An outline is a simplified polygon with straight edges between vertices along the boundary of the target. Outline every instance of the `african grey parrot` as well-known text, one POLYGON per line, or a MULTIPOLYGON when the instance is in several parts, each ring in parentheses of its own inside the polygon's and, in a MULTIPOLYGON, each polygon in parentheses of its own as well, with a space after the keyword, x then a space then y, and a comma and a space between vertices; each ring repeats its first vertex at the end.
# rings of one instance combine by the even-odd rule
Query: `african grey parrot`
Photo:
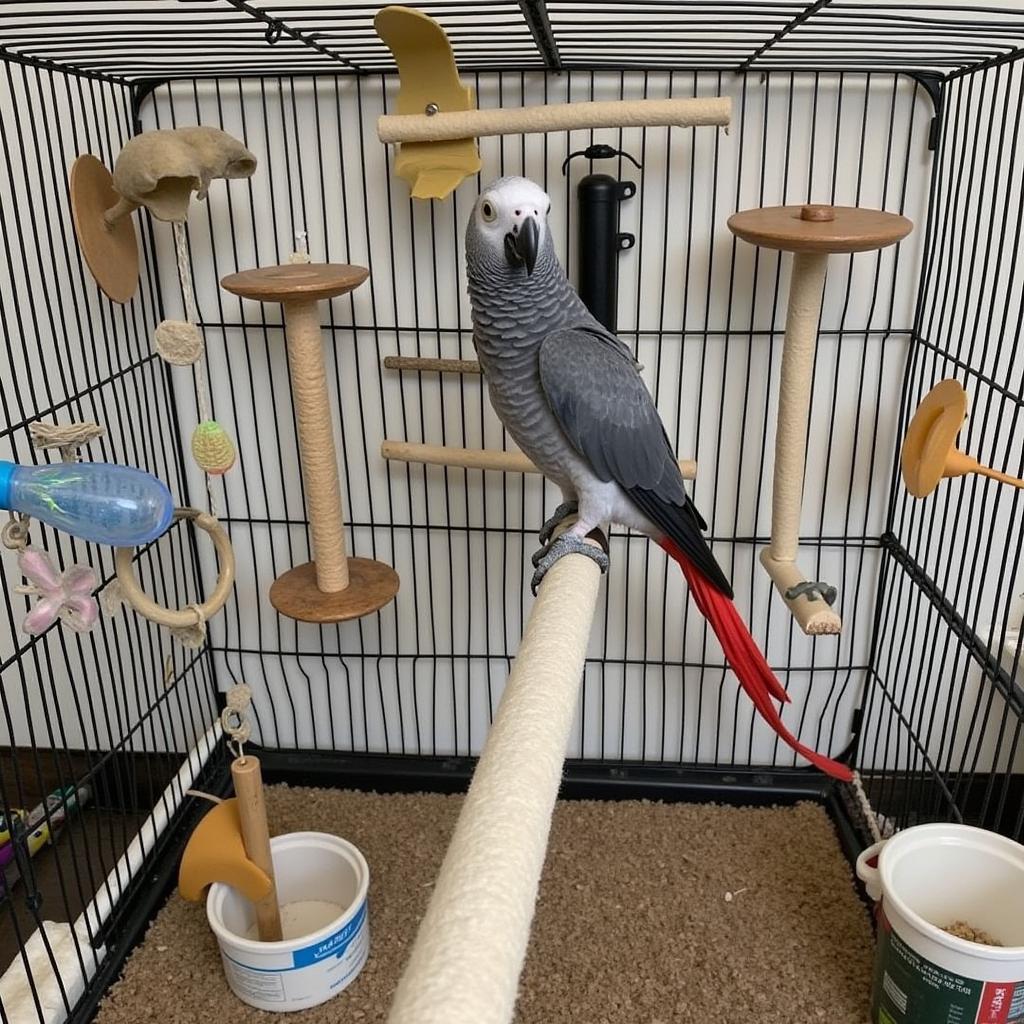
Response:
POLYGON ((655 539, 680 564, 697 606, 713 628, 738 679, 759 712, 789 746, 830 775, 848 782, 851 770, 800 743, 786 728, 771 699, 789 700, 736 610, 730 585, 700 533, 707 527, 687 494, 677 462, 651 396, 627 347, 593 318, 570 285, 556 257, 547 224, 550 201, 545 191, 528 179, 505 176, 484 190, 474 206, 466 233, 466 268, 473 317, 474 341, 495 411, 519 446, 562 491, 564 502, 540 534, 545 547, 535 556, 535 587, 551 565, 566 553, 579 551, 608 568, 607 554, 584 541, 590 531, 614 522, 655 539), (579 515, 573 527, 551 542, 553 526, 573 510, 579 515))

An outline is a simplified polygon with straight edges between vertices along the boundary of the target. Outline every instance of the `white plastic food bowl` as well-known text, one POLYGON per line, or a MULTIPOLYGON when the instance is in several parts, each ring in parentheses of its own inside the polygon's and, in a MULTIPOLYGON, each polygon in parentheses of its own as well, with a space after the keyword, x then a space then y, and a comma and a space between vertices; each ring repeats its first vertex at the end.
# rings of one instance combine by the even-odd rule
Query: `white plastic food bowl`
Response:
POLYGON ((1024 846, 993 832, 959 824, 930 824, 911 827, 865 850, 857 860, 857 873, 872 900, 880 900, 879 935, 872 1000, 872 1024, 940 1024, 945 1021, 996 1023, 1024 1021, 1024 846), (971 942, 945 932, 944 928, 958 920, 986 932, 1005 945, 998 947, 971 942))
POLYGON ((273 943, 256 940, 256 919, 252 904, 231 886, 217 882, 211 886, 206 905, 209 924, 218 940, 227 982, 234 993, 247 1004, 266 1011, 289 1012, 316 1006, 341 992, 356 978, 368 958, 369 936, 367 900, 370 870, 358 848, 336 836, 315 832, 298 832, 272 838, 271 845, 284 939, 273 943))

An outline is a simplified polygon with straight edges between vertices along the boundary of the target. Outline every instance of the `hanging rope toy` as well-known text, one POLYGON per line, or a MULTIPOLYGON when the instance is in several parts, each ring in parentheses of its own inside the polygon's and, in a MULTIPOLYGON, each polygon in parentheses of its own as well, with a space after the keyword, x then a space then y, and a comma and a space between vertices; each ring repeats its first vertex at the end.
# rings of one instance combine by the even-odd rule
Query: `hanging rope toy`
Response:
POLYGON ((206 637, 206 621, 223 607, 232 588, 235 572, 235 559, 227 533, 214 515, 194 508, 177 508, 174 514, 175 520, 187 519, 210 536, 218 557, 219 573, 214 591, 206 601, 200 604, 190 604, 181 609, 170 609, 160 605, 143 592, 134 573, 132 548, 117 548, 115 558, 117 579, 116 586, 108 586, 104 593, 104 606, 111 613, 119 602, 123 601, 148 620, 165 627, 185 646, 194 649, 202 646, 206 637))
POLYGON ((237 758, 244 758, 244 745, 251 737, 251 724, 246 716, 246 712, 251 702, 251 688, 243 683, 233 687, 226 693, 226 705, 221 713, 220 722, 224 733, 230 737, 229 744, 237 758))
MULTIPOLYGON (((174 221, 173 228, 177 264, 187 322, 163 322, 154 341, 158 350, 169 347, 173 357, 168 360, 185 359, 194 351, 193 358, 199 419, 191 440, 191 451, 196 462, 207 475, 224 475, 233 465, 236 458, 235 446, 229 435, 213 418, 208 382, 204 366, 200 358, 203 344, 198 325, 199 315, 192 284, 192 271, 184 221, 174 221)), ((215 509, 212 490, 210 496, 211 511, 215 509)))
POLYGON ((167 362, 176 366, 187 366, 196 363, 202 354, 204 347, 202 336, 197 326, 186 321, 164 320, 159 324, 154 333, 154 347, 158 355, 167 362))

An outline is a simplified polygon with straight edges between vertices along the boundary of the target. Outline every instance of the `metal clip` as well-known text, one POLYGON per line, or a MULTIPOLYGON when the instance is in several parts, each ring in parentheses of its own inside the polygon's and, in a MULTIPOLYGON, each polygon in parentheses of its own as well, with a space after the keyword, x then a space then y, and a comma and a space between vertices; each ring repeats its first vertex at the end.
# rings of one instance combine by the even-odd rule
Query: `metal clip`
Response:
POLYGON ((571 153, 562 163, 562 175, 566 174, 569 162, 576 157, 581 156, 589 160, 606 159, 621 156, 631 161, 637 168, 641 168, 642 164, 626 151, 620 150, 606 144, 593 144, 585 149, 571 153))

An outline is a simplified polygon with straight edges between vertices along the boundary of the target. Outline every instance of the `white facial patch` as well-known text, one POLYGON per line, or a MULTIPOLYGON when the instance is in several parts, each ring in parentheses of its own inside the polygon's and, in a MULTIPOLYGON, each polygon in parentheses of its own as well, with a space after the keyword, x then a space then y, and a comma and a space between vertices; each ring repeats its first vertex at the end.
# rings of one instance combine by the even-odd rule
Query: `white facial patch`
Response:
POLYGON ((541 187, 528 179, 515 177, 500 179, 484 190, 477 204, 483 223, 503 223, 507 225, 528 215, 532 215, 542 223, 550 208, 550 199, 541 187))

